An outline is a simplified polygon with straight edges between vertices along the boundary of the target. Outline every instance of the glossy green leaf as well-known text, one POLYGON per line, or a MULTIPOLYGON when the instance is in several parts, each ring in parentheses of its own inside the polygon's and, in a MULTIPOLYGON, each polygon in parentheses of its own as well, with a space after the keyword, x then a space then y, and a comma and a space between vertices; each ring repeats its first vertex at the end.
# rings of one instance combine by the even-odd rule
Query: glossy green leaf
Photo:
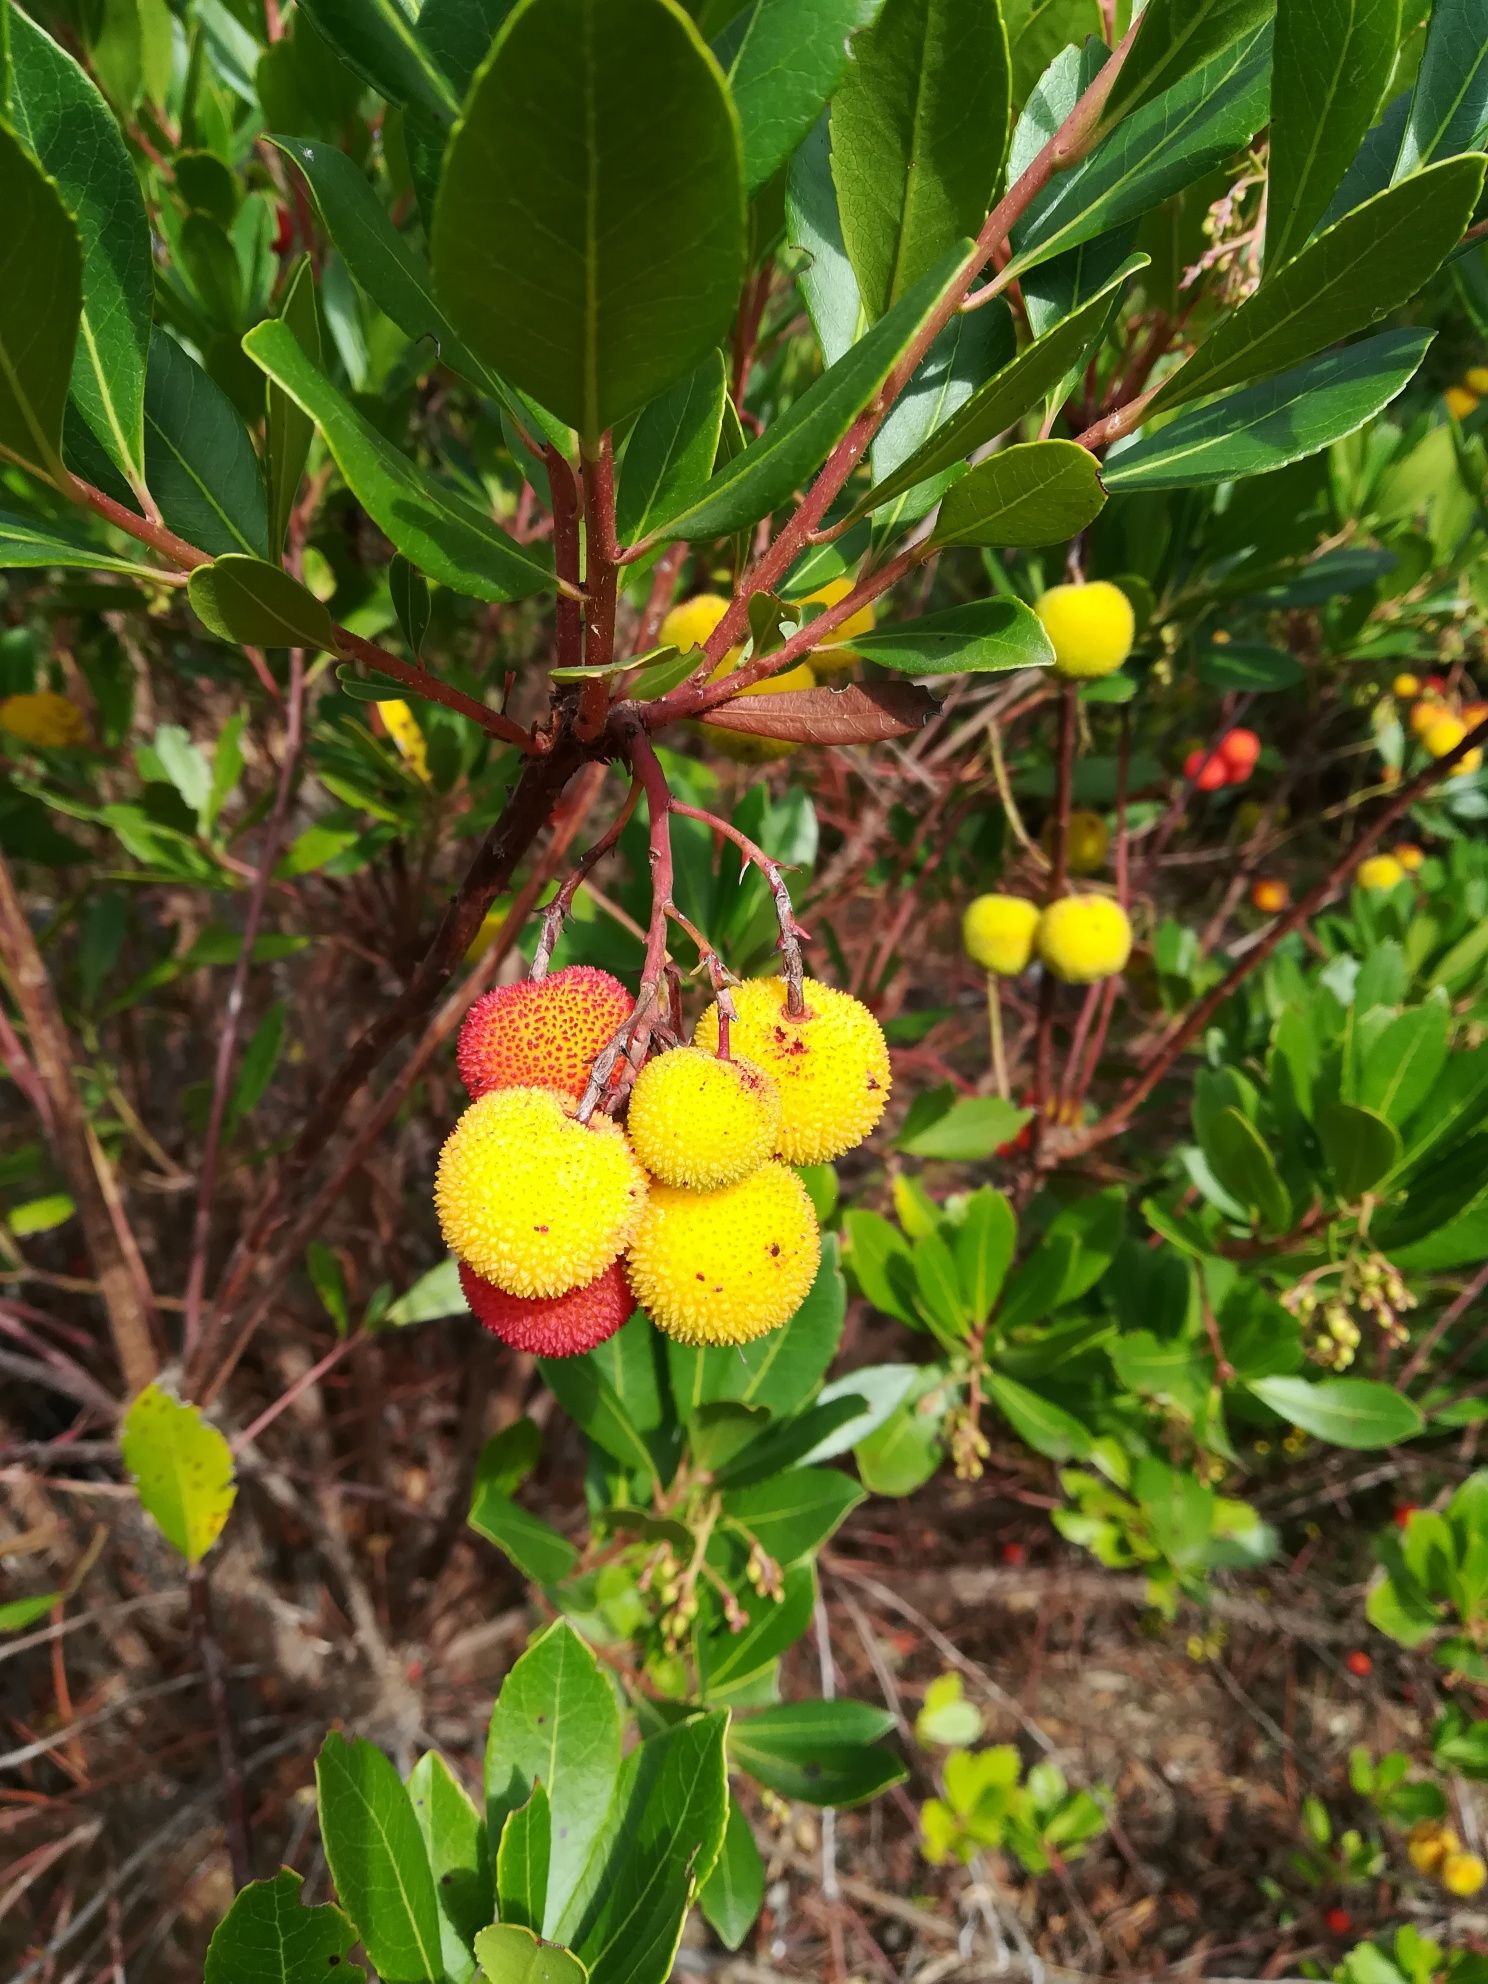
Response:
POLYGON ((999 1296, 1015 1250, 1018 1226, 1009 1199, 989 1186, 982 1186, 969 1196, 951 1240, 962 1296, 975 1325, 984 1323, 991 1314, 999 1296))
POLYGON ((1107 126, 1153 100, 1258 28, 1275 10, 1276 0, 1148 0, 1139 30, 1106 105, 1101 122, 1107 126))
POLYGON ((424 0, 418 11, 416 31, 419 40, 453 85, 458 97, 464 98, 499 29, 512 10, 516 0, 424 0))
POLYGON ((1388 1446, 1415 1436, 1424 1429, 1424 1417, 1414 1402, 1387 1384, 1359 1378, 1329 1378, 1314 1380, 1298 1377, 1280 1376, 1253 1380, 1246 1388, 1285 1420, 1329 1444, 1350 1449, 1367 1450, 1388 1446))
POLYGON ((158 329, 151 341, 145 395, 146 481, 166 524, 189 543, 211 555, 244 552, 261 559, 268 556, 267 500, 259 461, 243 422, 222 389, 171 337, 158 329))
POLYGON ((241 554, 226 554, 212 564, 193 570, 187 589, 198 618, 219 638, 240 645, 271 647, 302 647, 314 651, 337 652, 334 623, 327 607, 304 586, 274 564, 241 554))
POLYGON ((344 478, 373 520, 414 565, 436 580, 475 598, 498 602, 526 597, 553 584, 552 569, 536 551, 520 545, 496 525, 475 501, 437 481, 389 444, 351 405, 305 353, 286 323, 259 324, 243 341, 249 356, 318 424, 344 478))
POLYGON ((326 1737, 315 1763, 321 1838, 338 1897, 355 1924, 361 1941, 384 1984, 425 1984, 442 1976, 440 1919, 429 1858, 408 1791, 389 1759, 374 1745, 333 1732, 326 1737))
POLYGON ((488 364, 592 440, 697 365, 726 332, 735 310, 744 266, 744 206, 737 119, 715 62, 675 0, 524 0, 507 21, 473 87, 447 151, 433 231, 433 259, 438 295, 468 343, 488 364))
POLYGON ((1375 322, 1413 297, 1455 246, 1470 219, 1483 180, 1484 160, 1474 157, 1447 160, 1382 193, 1314 239, 1237 310, 1226 316, 1189 362, 1171 375, 1152 401, 1154 411, 1270 375, 1375 322))
POLYGON ((136 175, 116 119, 85 71, 18 7, 6 7, 10 17, 12 78, 10 121, 14 132, 51 177, 77 229, 81 251, 81 315, 70 384, 76 405, 98 442, 137 488, 144 473, 143 403, 153 301, 153 270, 149 223, 136 175))
POLYGON ((137 559, 111 553, 60 525, 35 523, 26 518, 0 511, 0 570, 42 569, 53 567, 111 572, 127 576, 153 576, 158 569, 145 563, 143 549, 137 559))
POLYGON ((1208 648, 1198 656, 1195 666, 1197 678, 1212 687, 1250 694, 1272 693, 1295 688, 1305 679, 1305 670, 1289 651, 1245 643, 1233 642, 1208 648))
MULTIPOLYGON (((284 546, 315 431, 313 421, 277 383, 266 378, 266 455, 270 549, 277 554, 284 546)), ((312 262, 307 254, 299 259, 286 280, 279 315, 310 359, 319 366, 322 350, 321 329, 312 262)))
POLYGON ((1392 176, 1399 182, 1426 164, 1464 151, 1481 150, 1488 133, 1488 7, 1483 0, 1436 0, 1392 176))
POLYGON ((848 1475, 828 1468, 796 1467, 748 1487, 727 1489, 722 1498, 723 1516, 747 1532, 771 1558, 783 1566, 794 1563, 818 1549, 863 1498, 863 1490, 848 1475))
POLYGON ((169 1542, 192 1565, 200 1562, 221 1533, 236 1497, 233 1456, 224 1435, 207 1421, 198 1407, 178 1400, 153 1383, 134 1399, 122 1424, 121 1455, 144 1507, 169 1542))
POLYGON ((359 1965, 344 1962, 347 1954, 360 1937, 342 1910, 326 1903, 310 1909, 299 1900, 303 1877, 286 1869, 270 1880, 251 1883, 240 1891, 214 1932, 206 1953, 203 1984, 321 1984, 332 1973, 344 1984, 359 1984, 365 1974, 359 1965))
POLYGON ((729 1733, 729 1751, 734 1763, 778 1795, 818 1805, 845 1808, 866 1802, 908 1775, 901 1760, 877 1741, 896 1726, 892 1712, 855 1701, 839 1699, 784 1703, 736 1720, 729 1733))
POLYGON ((1370 128, 1389 84, 1400 34, 1401 0, 1279 0, 1276 21, 1265 250, 1267 270, 1277 268, 1300 250, 1327 209, 1333 193, 1370 128))
POLYGON ((1261 474, 1312 455, 1358 429, 1398 395, 1418 370, 1432 334, 1394 329, 1324 355, 1253 386, 1241 388, 1199 408, 1187 410, 1150 435, 1143 434, 1112 449, 1101 472, 1108 491, 1191 487, 1261 474))
POLYGON ((545 1786, 535 1781, 530 1799, 507 1817, 501 1832, 496 1865, 496 1888, 498 1919, 541 1932, 546 1913, 551 1857, 551 1811, 545 1786))
POLYGON ((726 390, 725 364, 721 353, 713 352, 694 370, 653 400, 640 414, 626 444, 620 467, 616 504, 616 534, 623 545, 645 538, 655 522, 675 513, 696 498, 710 478, 718 452, 726 390))
POLYGON ((944 1420, 948 1402, 942 1380, 933 1370, 919 1375, 905 1397, 875 1430, 857 1443, 854 1454, 862 1480, 871 1493, 896 1496, 908 1494, 928 1480, 939 1465, 944 1447, 944 1420))
POLYGON ((1106 500, 1095 457, 1072 441, 1052 439, 1017 444, 999 451, 963 475, 946 494, 930 541, 937 545, 1037 546, 1067 541, 1095 520, 1106 500))
POLYGON ((824 114, 805 138, 791 162, 787 178, 785 206, 788 244, 803 256, 796 283, 827 367, 836 364, 856 341, 862 327, 862 302, 843 240, 836 193, 831 176, 828 118, 824 114))
POLYGON ((838 86, 849 64, 852 37, 875 20, 885 0, 749 0, 712 43, 741 121, 745 188, 751 195, 764 186, 795 151, 838 86))
POLYGON ((764 1898, 765 1867, 747 1815, 731 1796, 724 1838, 715 1866, 697 1897, 704 1917, 727 1949, 737 1951, 757 1918, 764 1898))
POLYGON ((533 1932, 521 1926, 502 1923, 483 1930, 476 1940, 476 1954, 484 1984, 583 1984, 589 1973, 584 1965, 571 1951, 540 1941, 533 1932))
POLYGON ((799 1564, 786 1572, 778 1600, 753 1592, 741 1594, 747 1621, 740 1632, 724 1628, 715 1636, 699 1638, 697 1652, 699 1679, 703 1700, 725 1702, 748 1694, 807 1629, 815 1602, 816 1580, 809 1564, 799 1564))
POLYGON ((544 1784, 551 1812, 552 1833, 545 1921, 551 1934, 583 1873, 591 1848, 605 1824, 620 1767, 620 1723, 614 1695, 592 1652, 566 1622, 560 1620, 531 1642, 504 1681, 491 1716, 486 1753, 485 1782, 489 1835, 498 1839, 507 1816, 528 1802, 535 1781, 544 1784))
POLYGON ((855 40, 854 58, 831 104, 831 166, 844 242, 868 316, 875 320, 916 285, 960 239, 977 236, 990 209, 1007 147, 1010 75, 1006 36, 999 9, 983 0, 887 0, 877 20, 855 40))
POLYGON ((0 209, 6 216, 0 239, 0 459, 9 458, 43 479, 62 481, 61 432, 81 314, 81 258, 77 228, 66 211, 55 185, 4 127, 0 125, 0 209))
MULTIPOLYGON (((854 636, 854 651, 884 667, 916 676, 964 673, 1001 672, 1012 668, 1049 666, 1054 654, 1036 614, 1021 602, 997 596, 909 621, 876 626, 870 635, 854 636)), ((995 1098, 979 1098, 998 1106, 982 1113, 990 1119, 1018 1115, 1011 1107, 995 1098)), ((900 1145, 920 1155, 940 1154, 917 1143, 900 1145)))
POLYGON ((1041 338, 1028 345, 981 386, 942 426, 852 508, 851 519, 868 513, 927 478, 957 464, 1029 413, 1088 353, 1117 300, 1117 294, 1129 276, 1146 265, 1146 256, 1130 257, 1104 288, 1041 338))
MULTIPOLYGON (((978 1161, 992 1156, 1002 1145, 1013 1140, 1032 1113, 998 1096, 954 1098, 948 1090, 924 1092, 905 1116, 895 1146, 910 1155, 954 1161, 978 1161)), ((1032 632, 1019 622, 1010 631, 1014 639, 1032 644, 1032 632)), ((1020 603, 989 600, 972 609, 951 609, 955 614, 1020 603)), ((1032 625, 1042 634, 1041 623, 1025 608, 1032 625)), ((937 621, 951 618, 948 614, 929 617, 937 621)), ((1025 665, 1022 661, 1003 664, 1007 666, 1025 665)))
POLYGON ((414 12, 399 0, 300 0, 301 9, 349 67, 391 103, 415 107, 447 125, 459 110, 460 100, 453 86, 415 31, 414 12))
POLYGON ((1201 1125, 1201 1142, 1214 1174, 1227 1191, 1269 1231, 1283 1231, 1291 1220, 1291 1204, 1268 1143, 1252 1121, 1237 1108, 1226 1105, 1201 1125))
MULTIPOLYGON (((968 314, 958 313, 936 341, 889 412, 873 441, 871 461, 875 483, 885 482, 963 407, 970 396, 1012 359, 1016 346, 1011 311, 1001 298, 988 307, 968 314)), ((947 471, 904 490, 899 498, 883 504, 871 498, 871 507, 880 511, 876 529, 886 535, 924 515, 954 476, 947 471)))
POLYGON ((571 1572, 579 1558, 576 1549, 550 1525, 518 1504, 511 1496, 487 1484, 478 1484, 468 1518, 471 1527, 495 1543, 529 1581, 543 1586, 557 1583, 571 1572))
POLYGON ((408 1780, 408 1792, 429 1859, 440 1916, 441 1944, 446 1984, 469 1984, 475 1968, 469 1949, 476 1934, 494 1919, 494 1887, 483 1816, 443 1759, 431 1751, 420 1758, 408 1780))
POLYGON ((757 522, 809 481, 828 454, 882 387, 891 370, 923 326, 970 247, 963 243, 896 305, 737 456, 717 472, 692 503, 652 527, 652 538, 695 539, 727 535, 757 522))
POLYGON ((1058 1461, 1084 1457, 1090 1452, 1091 1440, 1089 1432, 1072 1414, 999 1372, 988 1370, 984 1376, 988 1396, 1019 1436, 1038 1453, 1058 1461))
POLYGON ((1347 1203, 1354 1203, 1393 1169, 1401 1154, 1401 1138, 1391 1122, 1373 1110, 1344 1102, 1329 1102, 1318 1111, 1316 1129, 1340 1199, 1347 1203))
POLYGON ((1447 1005, 1436 1001, 1404 1010, 1371 1041, 1364 1055, 1357 1101, 1401 1130, 1434 1090, 1447 1065, 1451 1021, 1447 1005))

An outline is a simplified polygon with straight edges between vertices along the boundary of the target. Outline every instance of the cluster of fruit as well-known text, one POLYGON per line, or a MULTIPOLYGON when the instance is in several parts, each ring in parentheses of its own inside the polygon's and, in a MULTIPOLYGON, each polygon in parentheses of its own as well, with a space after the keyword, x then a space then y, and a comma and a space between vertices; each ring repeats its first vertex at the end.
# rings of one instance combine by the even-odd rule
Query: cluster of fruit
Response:
POLYGON ((1183 775, 1201 792, 1208 793, 1228 786, 1245 784, 1253 773, 1261 752, 1261 741, 1254 730, 1237 725, 1223 734, 1212 747, 1197 746, 1186 755, 1183 765, 1183 775))
POLYGON ((1447 386, 1444 395, 1444 401, 1453 418, 1461 421, 1474 412, 1482 399, 1488 395, 1488 367, 1479 366, 1468 369, 1460 382, 1447 386))
MULTIPOLYGON (((1398 699, 1411 702, 1406 723, 1429 757, 1439 759, 1455 749, 1469 732, 1488 717, 1488 704, 1480 701, 1455 702, 1448 694, 1445 678, 1435 674, 1422 679, 1408 673, 1396 676, 1391 688, 1398 699)), ((1480 747, 1465 753, 1452 769, 1452 777, 1468 776, 1480 769, 1484 756, 1480 747)))
POLYGON ((1132 929, 1125 911, 1112 899, 1088 892, 1059 898, 1043 909, 1021 897, 989 892, 973 900, 963 913, 963 945, 972 962, 1000 978, 1021 975, 1036 956, 1051 974, 1065 983, 1090 984, 1121 972, 1127 964, 1132 948, 1132 929))
POLYGON ((1423 1818, 1410 1829, 1407 1848, 1411 1862, 1418 1872, 1437 1880, 1446 1892, 1461 1899, 1479 1894, 1488 1880, 1488 1867, 1481 1856, 1465 1849, 1456 1832, 1441 1820, 1423 1818))
MULTIPOLYGON (((806 978, 800 1015, 792 1014, 787 980, 769 977, 738 984, 700 1018, 691 1045, 673 1045, 642 1064, 624 1107, 624 1122, 601 1106, 585 1118, 595 1061, 624 1029, 634 1010, 627 988, 601 969, 574 966, 488 992, 467 1013, 458 1044, 458 1069, 472 1100, 441 1150, 435 1186, 435 1206, 472 1310, 483 1325, 514 1347, 548 1357, 581 1354, 615 1333, 639 1305, 667 1335, 693 1344, 740 1344, 779 1326, 796 1312, 817 1274, 821 1240, 812 1200, 793 1166, 827 1162, 859 1144, 879 1122, 888 1098, 891 1068, 882 1030, 866 1007, 845 993, 806 978)), ((618 1112, 621 1092, 612 1084, 608 1102, 618 1112)))

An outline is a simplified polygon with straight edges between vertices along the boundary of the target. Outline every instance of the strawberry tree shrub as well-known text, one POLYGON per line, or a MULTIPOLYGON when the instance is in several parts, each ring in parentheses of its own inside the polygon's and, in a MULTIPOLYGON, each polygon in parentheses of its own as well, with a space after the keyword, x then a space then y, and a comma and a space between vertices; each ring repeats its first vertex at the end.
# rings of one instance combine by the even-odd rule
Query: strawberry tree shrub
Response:
MULTIPOLYGON (((1481 1413, 1488 1095, 1482 517, 1488 27, 1475 0, 1327 16, 1307 0, 695 0, 299 0, 26 6, 0 11, 0 751, 0 1050, 14 1102, 3 1143, 17 1458, 38 1473, 82 1450, 177 1554, 235 1887, 204 1959, 209 1984, 371 1969, 394 1984, 661 1984, 694 1905, 730 1949, 751 1937, 792 1805, 849 1810, 915 1777, 923 1858, 1058 1877, 1104 1841, 1118 1793, 983 1737, 983 1713, 942 1676, 910 1731, 894 1686, 839 1692, 819 1559, 859 1502, 1031 1471, 1062 1543, 1138 1580, 1158 1621, 1256 1584, 1291 1550, 1291 1476, 1384 1449, 1421 1504, 1383 1535, 1358 1634, 1387 1635, 1451 1680, 1450 1710, 1350 1777, 1380 1828, 1312 1816, 1277 1902, 1269 1965, 1349 1979, 1478 1975, 1449 1913, 1438 1941, 1390 1915, 1473 1897, 1488 1515, 1462 1461, 1481 1413), (211 1570, 245 1525, 283 1524, 304 1437, 316 1568, 384 1693, 318 1750, 315 1812, 333 1899, 308 1899, 255 1818, 267 1764, 304 1751, 302 1727, 255 1749, 224 1654, 211 1570), (537 1621, 495 1695, 482 1761, 411 1739, 389 1639, 422 1641, 421 1595, 457 1552, 465 1514, 537 1621), (337 1508, 324 1386, 359 1385, 365 1462, 411 1443, 376 1374, 410 1374, 461 1427, 433 1540, 372 1599, 337 1508), (481 1330, 508 1387, 488 1439, 481 1330)), ((120 1884, 53 1911, 20 1975, 50 1974, 102 1912, 121 1963, 120 1884)), ((70 1586, 5 1602, 11 1631, 72 1604, 70 1586)))

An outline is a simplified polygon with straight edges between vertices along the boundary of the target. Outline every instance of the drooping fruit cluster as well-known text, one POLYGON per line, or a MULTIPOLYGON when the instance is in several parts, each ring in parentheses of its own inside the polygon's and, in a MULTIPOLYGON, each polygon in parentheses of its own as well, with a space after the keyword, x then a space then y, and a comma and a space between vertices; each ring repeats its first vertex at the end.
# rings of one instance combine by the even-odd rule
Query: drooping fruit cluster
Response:
POLYGON ((1126 912, 1112 899, 1088 893, 1062 897, 1042 910, 1018 897, 996 894, 977 897, 963 915, 963 946, 972 961, 996 976, 1017 976, 1028 967, 1035 952, 1053 976, 1067 983, 1089 984, 1123 971, 1132 950, 1132 930, 1126 912))
POLYGON ((1192 780, 1199 791, 1208 792, 1247 782, 1255 768, 1261 749, 1260 739, 1254 731, 1238 725, 1224 733, 1210 749, 1198 747, 1186 756, 1183 767, 1184 777, 1192 780))
POLYGON ((1488 1882, 1488 1869, 1482 1857, 1465 1849, 1456 1831, 1440 1819, 1422 1818, 1410 1829, 1407 1842, 1408 1857, 1418 1872, 1436 1880, 1450 1895, 1465 1899, 1477 1895, 1488 1882))
MULTIPOLYGON (((1398 677, 1394 685, 1396 696, 1402 695, 1401 683, 1408 680, 1419 693, 1408 711, 1407 726, 1431 760, 1447 757, 1488 715, 1488 702, 1454 698, 1448 695, 1446 679, 1436 674, 1419 681, 1413 677, 1398 677)), ((1470 776, 1481 768, 1483 761, 1482 747, 1473 747, 1454 764, 1449 775, 1453 778, 1470 776)))

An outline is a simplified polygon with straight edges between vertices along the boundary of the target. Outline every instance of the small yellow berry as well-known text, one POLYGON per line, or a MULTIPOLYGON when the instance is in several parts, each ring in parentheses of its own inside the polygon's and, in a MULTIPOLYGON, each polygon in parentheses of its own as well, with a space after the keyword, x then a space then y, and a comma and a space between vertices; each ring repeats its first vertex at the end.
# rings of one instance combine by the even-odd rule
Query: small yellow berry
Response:
POLYGON ((1129 598, 1116 586, 1103 580, 1085 584, 1061 584, 1048 589, 1034 606, 1055 651, 1055 670, 1063 676, 1080 679, 1105 677, 1118 669, 1130 654, 1135 635, 1135 618, 1129 598))
POLYGON ((1422 849, 1413 843, 1399 843, 1391 851, 1395 859, 1406 872, 1412 874, 1418 872, 1424 864, 1425 856, 1422 849))
POLYGON ((1405 879, 1406 871, 1397 858, 1390 854, 1379 854, 1367 858, 1360 863, 1356 876, 1356 884, 1360 889, 1375 891, 1389 890, 1405 879))
POLYGON ((1413 1867, 1423 1875, 1433 1876, 1438 1873, 1447 1855, 1461 1852, 1461 1843, 1456 1834, 1438 1820, 1427 1818, 1417 1822, 1407 1835, 1407 1853, 1413 1867))
POLYGON ((674 647, 683 652, 704 646, 727 611, 729 601, 720 595, 704 592, 673 606, 664 617, 658 632, 659 645, 674 647))
POLYGON ((1419 736, 1449 713, 1439 698, 1427 695, 1413 704, 1408 716, 1408 725, 1413 735, 1419 736))
POLYGON ((1409 672, 1402 672, 1395 677, 1391 685, 1394 696, 1403 700, 1407 700, 1416 697, 1419 693, 1421 685, 1419 677, 1409 672))
MULTIPOLYGON (((1078 809, 1070 813, 1066 827, 1065 856, 1068 872, 1079 877, 1097 874, 1105 866, 1110 844, 1110 831, 1100 815, 1091 811, 1078 809)), ((1052 820, 1046 827, 1041 838, 1047 852, 1052 852, 1053 826, 1052 820)))
MULTIPOLYGON (((811 666, 817 678, 829 678, 847 671, 861 658, 849 645, 854 639, 872 631, 876 621, 876 607, 871 601, 832 631, 810 657, 811 666)), ((835 607, 857 584, 856 576, 844 574, 805 596, 806 602, 819 603, 828 608, 835 607)))
POLYGON ((1035 904, 1011 895, 991 893, 975 898, 965 909, 962 924, 963 945, 968 957, 985 970, 1001 976, 1016 976, 1028 968, 1041 912, 1035 904))
POLYGON ((1453 418, 1460 421, 1464 419, 1474 412, 1479 403, 1478 396, 1464 385, 1453 384, 1447 387, 1443 396, 1447 410, 1453 418))
POLYGON ((1480 1855, 1469 1852, 1450 1852, 1443 1860, 1440 1872, 1441 1885, 1452 1895, 1459 1898, 1469 1898, 1479 1894, 1488 1879, 1488 1867, 1480 1855))
POLYGON ((815 1279, 820 1253, 820 1233, 811 1200, 799 1178, 782 1164, 771 1162, 734 1185, 704 1193, 659 1184, 653 1188, 628 1256, 628 1273, 636 1298, 660 1330, 681 1341, 702 1344, 744 1343, 787 1322, 800 1306, 815 1279))
POLYGON ((651 1174, 668 1186, 711 1190, 737 1183, 771 1158, 779 1131, 781 1108, 779 1092, 773 1080, 747 1060, 724 1060, 699 1048, 683 1046, 649 1061, 634 1084, 626 1124, 636 1155, 651 1174))
POLYGON ((1127 914, 1110 898, 1087 894, 1065 897, 1048 906, 1040 920, 1037 935, 1038 952, 1044 964, 1055 977, 1067 983, 1088 984, 1121 972, 1130 957, 1133 936, 1127 914))
MULTIPOLYGON (((776 1153, 788 1163, 802 1165, 829 1161, 860 1144, 881 1119, 892 1084, 889 1057, 881 1026, 868 1008, 849 994, 807 978, 803 986, 806 1013, 799 1020, 786 1013, 787 985, 781 977, 749 980, 733 990, 738 1019, 731 1030, 731 1048, 774 1078, 780 1092, 782 1115, 776 1153)), ((698 1021, 693 1044, 714 1051, 718 1045, 717 1008, 711 1005, 698 1021)))
POLYGON ((25 743, 45 747, 74 747, 87 744, 90 735, 87 721, 80 709, 65 696, 48 689, 31 693, 19 693, 0 699, 0 728, 25 743))
POLYGON ((1289 890, 1286 882, 1278 878, 1260 878, 1254 884, 1251 891, 1252 906, 1262 914, 1277 915, 1289 905, 1289 890))
MULTIPOLYGON (((1468 727, 1461 719, 1450 714, 1441 714, 1421 734, 1421 743, 1432 759, 1440 759, 1456 748, 1468 734, 1468 727)), ((1482 763, 1482 749, 1478 747, 1467 752, 1454 766, 1450 775, 1456 777, 1468 775, 1478 770, 1482 763)))
POLYGON ((435 1186, 435 1204, 446 1245, 479 1275, 511 1295, 554 1297, 594 1280, 616 1259, 636 1228, 645 1200, 646 1180, 619 1126, 600 1114, 586 1127, 567 1114, 561 1097, 546 1089, 506 1088, 484 1094, 463 1113, 440 1153, 435 1186))
POLYGON ((1488 396, 1488 367, 1476 366, 1468 369, 1464 375, 1463 383, 1468 390, 1480 397, 1488 396))

